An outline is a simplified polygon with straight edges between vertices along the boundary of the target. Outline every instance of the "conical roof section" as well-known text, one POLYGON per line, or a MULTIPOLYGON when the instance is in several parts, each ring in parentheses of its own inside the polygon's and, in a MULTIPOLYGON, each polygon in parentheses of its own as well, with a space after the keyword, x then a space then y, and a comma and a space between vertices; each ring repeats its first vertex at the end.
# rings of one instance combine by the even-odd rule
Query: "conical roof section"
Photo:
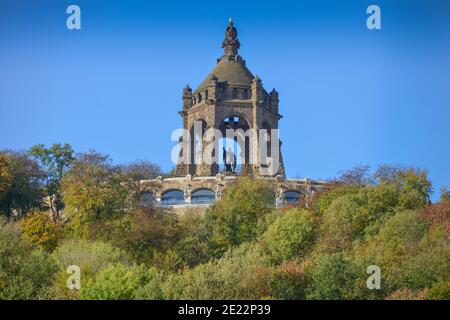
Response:
POLYGON ((239 40, 237 38, 237 30, 234 26, 230 17, 230 21, 225 33, 225 38, 222 44, 224 51, 224 55, 219 59, 217 64, 215 67, 195 91, 200 91, 213 84, 214 79, 218 82, 224 82, 228 85, 233 86, 241 86, 250 87, 254 76, 245 65, 245 61, 238 55, 238 50, 240 46, 239 40))

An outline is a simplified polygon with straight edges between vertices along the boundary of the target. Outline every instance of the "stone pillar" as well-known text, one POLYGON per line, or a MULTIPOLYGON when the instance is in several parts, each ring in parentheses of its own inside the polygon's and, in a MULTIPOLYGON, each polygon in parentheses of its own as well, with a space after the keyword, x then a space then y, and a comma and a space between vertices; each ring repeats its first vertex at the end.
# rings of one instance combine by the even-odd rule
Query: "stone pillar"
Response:
POLYGON ((283 189, 281 185, 279 185, 279 188, 277 194, 276 192, 276 196, 275 203, 276 207, 280 207, 282 206, 284 201, 283 196, 284 196, 283 189))
POLYGON ((210 79, 211 84, 212 85, 208 87, 208 98, 207 103, 210 104, 214 104, 217 100, 218 88, 218 84, 217 82, 218 78, 213 74, 210 79))
POLYGON ((183 110, 189 109, 193 105, 192 96, 192 89, 188 86, 190 85, 186 85, 186 86, 183 90, 182 104, 183 110))
POLYGON ((191 186, 192 176, 189 174, 187 174, 186 177, 186 184, 184 190, 184 194, 185 204, 188 204, 188 206, 191 202, 191 186))
POLYGON ((274 88, 270 93, 271 100, 270 98, 271 103, 271 107, 272 111, 276 114, 278 114, 279 110, 279 97, 278 93, 274 88))

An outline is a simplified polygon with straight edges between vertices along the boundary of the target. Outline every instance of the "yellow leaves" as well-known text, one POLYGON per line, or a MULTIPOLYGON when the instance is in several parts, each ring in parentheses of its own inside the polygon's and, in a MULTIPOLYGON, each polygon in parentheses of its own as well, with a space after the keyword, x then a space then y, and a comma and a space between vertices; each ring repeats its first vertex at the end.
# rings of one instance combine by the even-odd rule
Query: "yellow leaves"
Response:
POLYGON ((0 198, 3 191, 4 192, 10 185, 12 177, 8 169, 7 164, 6 158, 5 156, 0 154, 0 198))
POLYGON ((61 224, 53 221, 48 213, 42 212, 33 212, 25 218, 22 222, 23 236, 28 240, 35 245, 43 248, 48 251, 51 251, 56 248, 62 236, 63 232, 61 224))

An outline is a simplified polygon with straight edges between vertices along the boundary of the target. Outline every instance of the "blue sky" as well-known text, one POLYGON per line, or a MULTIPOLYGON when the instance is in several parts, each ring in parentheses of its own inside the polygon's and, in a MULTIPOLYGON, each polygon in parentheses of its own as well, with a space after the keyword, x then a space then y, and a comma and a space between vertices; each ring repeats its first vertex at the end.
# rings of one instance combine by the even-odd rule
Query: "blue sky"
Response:
POLYGON ((167 170, 171 168, 170 152, 174 144, 170 139, 171 132, 181 126, 180 110, 182 89, 187 82, 194 89, 214 66, 216 59, 222 55, 221 43, 228 18, 233 16, 241 44, 240 52, 252 72, 259 75, 266 89, 276 88, 280 95, 280 111, 284 117, 279 124, 283 144, 283 155, 288 177, 333 178, 339 171, 360 163, 374 166, 384 163, 421 167, 428 170, 435 189, 434 199, 438 198, 440 186, 450 187, 450 2, 437 0, 341 1, 322 0, 296 1, 246 1, 242 2, 204 1, 42 1, 2 0, 0 7, 0 148, 25 149, 37 143, 69 142, 78 152, 93 149, 110 155, 117 164, 140 159, 152 160, 167 170), (371 4, 380 5, 382 12, 382 30, 371 31, 366 28, 366 8, 371 4), (82 30, 69 31, 66 27, 66 7, 74 3, 81 7, 82 30))

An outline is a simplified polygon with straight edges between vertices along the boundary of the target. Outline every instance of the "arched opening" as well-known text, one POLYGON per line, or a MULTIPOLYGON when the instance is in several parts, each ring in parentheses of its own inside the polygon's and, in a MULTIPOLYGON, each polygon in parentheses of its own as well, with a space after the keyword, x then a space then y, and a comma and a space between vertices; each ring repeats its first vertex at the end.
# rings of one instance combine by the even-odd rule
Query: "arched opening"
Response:
POLYGON ((271 157, 271 128, 268 122, 264 121, 261 128, 265 130, 266 138, 266 147, 267 157, 271 157))
POLYGON ((143 207, 147 208, 152 206, 153 205, 155 201, 155 197, 153 192, 149 192, 147 191, 142 193, 139 200, 139 204, 143 207))
POLYGON ((248 174, 250 162, 250 134, 249 130, 250 128, 248 121, 244 118, 237 115, 232 115, 224 118, 220 125, 219 129, 222 133, 222 137, 218 142, 218 152, 219 150, 218 158, 221 170, 226 173, 246 175, 248 174), (242 131, 236 131, 240 129, 242 131))
POLYGON ((215 193, 213 190, 204 188, 205 189, 199 189, 191 193, 191 204, 210 204, 214 202, 215 200, 215 193))
POLYGON ((180 205, 185 203, 184 194, 184 192, 180 190, 176 189, 172 189, 172 190, 165 191, 162 195, 161 204, 164 205, 180 205))
POLYGON ((202 119, 197 119, 191 127, 190 132, 191 145, 190 148, 191 152, 190 156, 191 156, 190 162, 191 164, 189 172, 191 175, 195 175, 197 170, 197 164, 199 164, 203 156, 203 148, 206 146, 202 146, 202 141, 204 144, 203 138, 204 134, 207 129, 207 125, 206 121, 202 119))
POLYGON ((291 190, 292 191, 288 191, 284 192, 283 198, 286 204, 299 204, 300 202, 301 193, 300 192, 291 190))

